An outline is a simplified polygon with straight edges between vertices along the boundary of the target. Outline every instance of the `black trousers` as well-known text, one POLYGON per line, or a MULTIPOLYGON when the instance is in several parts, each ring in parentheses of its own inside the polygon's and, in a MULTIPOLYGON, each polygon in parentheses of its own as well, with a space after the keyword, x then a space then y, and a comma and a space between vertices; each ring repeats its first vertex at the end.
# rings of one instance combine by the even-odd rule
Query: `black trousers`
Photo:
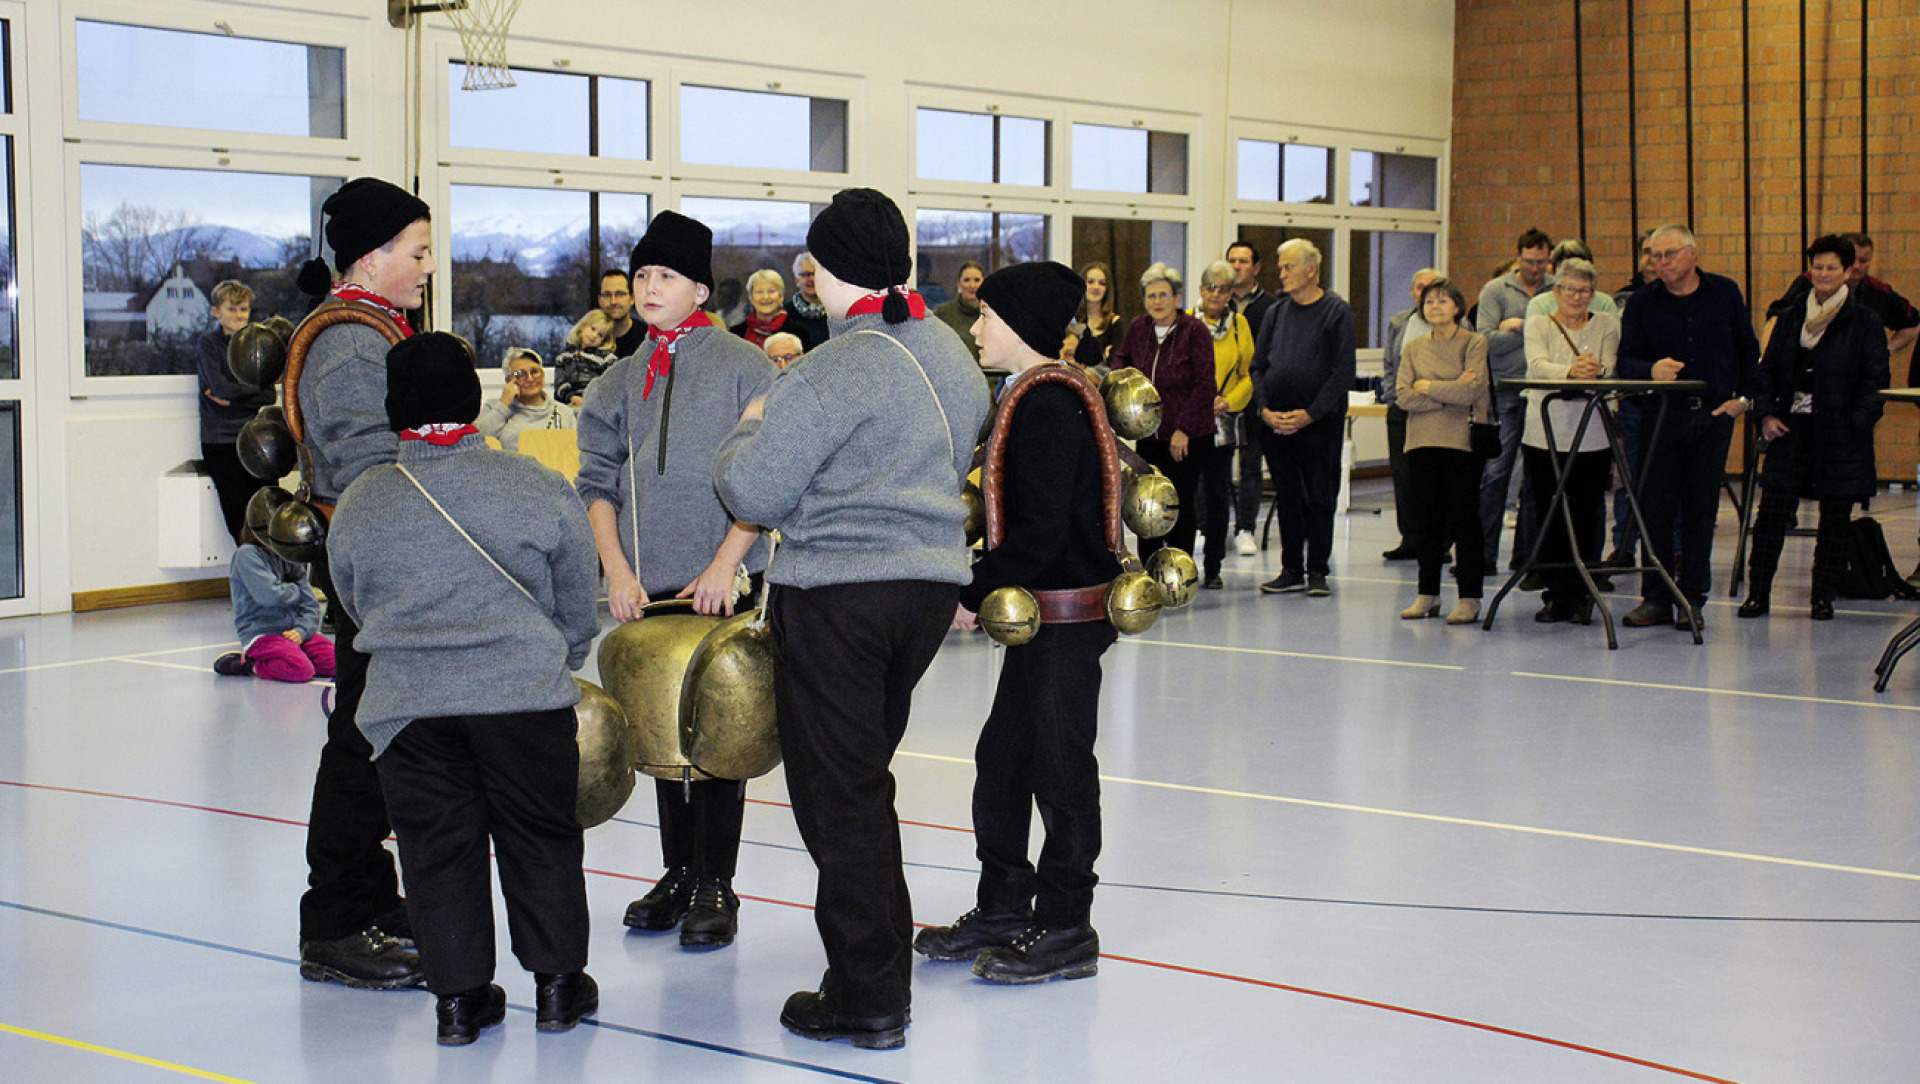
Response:
POLYGON ((1411 547, 1414 534, 1412 511, 1414 500, 1411 471, 1407 463, 1405 445, 1408 413, 1396 405, 1388 405, 1386 415, 1386 435, 1395 504, 1395 517, 1399 538, 1396 548, 1411 547))
MULTIPOLYGON (((1233 468, 1233 449, 1212 444, 1213 438, 1203 438, 1207 445, 1199 466, 1199 525, 1205 539, 1203 569, 1208 576, 1219 573, 1227 553, 1228 527, 1230 520, 1230 478, 1233 468)), ((1200 443, 1196 440, 1189 451, 1200 443)))
POLYGON ((1139 540, 1139 558, 1144 562, 1162 547, 1170 546, 1192 554, 1197 531, 1199 510, 1197 502, 1201 470, 1211 447, 1210 438, 1191 438, 1185 458, 1177 462, 1173 458, 1170 443, 1152 438, 1138 440, 1135 447, 1140 456, 1168 477, 1173 483, 1179 498, 1179 515, 1173 527, 1166 535, 1157 538, 1139 540))
POLYGON ((1259 422, 1256 411, 1250 407, 1234 417, 1233 423, 1239 427, 1239 442, 1237 450, 1238 490, 1236 496, 1235 519, 1236 531, 1258 534, 1260 529, 1259 511, 1262 495, 1262 452, 1259 434, 1265 427, 1259 422))
POLYGON ((394 857, 383 844, 390 832, 387 806, 369 744, 356 725, 357 708, 365 687, 368 657, 354 648, 357 627, 339 604, 325 555, 312 562, 312 580, 328 597, 327 607, 336 627, 334 637, 337 665, 334 702, 316 773, 307 836, 309 887, 301 901, 301 939, 333 940, 351 935, 378 922, 390 932, 405 932, 406 911, 400 896, 394 857))
POLYGON ((686 867, 697 877, 712 877, 730 881, 735 873, 743 825, 746 785, 744 781, 713 779, 696 780, 685 784, 678 780, 656 779, 655 784, 664 865, 668 868, 686 867))
POLYGON ((252 496, 260 487, 267 484, 256 479, 242 467, 234 442, 220 444, 202 443, 202 463, 215 488, 225 524, 237 546, 244 524, 245 507, 252 496))
POLYGON ((589 923, 583 870, 583 831, 574 815, 579 771, 574 709, 560 708, 546 711, 417 719, 405 727, 377 761, 399 842, 417 945, 430 991, 442 997, 482 986, 493 979, 496 959, 489 861, 490 842, 497 855, 513 953, 528 972, 563 973, 583 970, 587 964, 589 923))
POLYGON ((771 625, 780 664, 775 683, 785 773, 798 829, 818 869, 815 918, 829 965, 822 992, 833 1010, 863 1015, 904 1013, 910 1003, 912 912, 902 859, 890 761, 908 723, 913 691, 942 643, 958 602, 957 585, 918 581, 893 581, 796 588, 776 585, 771 594, 771 625))
POLYGON ((1102 846, 1098 768, 1095 753, 1102 656, 1118 635, 1107 622, 1044 625, 1030 643, 1007 650, 992 709, 976 745, 977 776, 971 803, 977 852, 982 868, 977 898, 979 908, 989 915, 1032 914, 1035 924, 1052 929, 1088 923, 1096 882, 1094 863, 1102 846), (1028 858, 1031 818, 1037 804, 1045 831, 1037 868, 1028 858))
POLYGON ((1281 542, 1283 571, 1329 574, 1344 441, 1344 416, 1331 416, 1314 422, 1295 434, 1283 436, 1262 424, 1261 442, 1274 488, 1274 499, 1281 542))
MULTIPOLYGON (((1801 494, 1809 492, 1819 458, 1812 415, 1789 415, 1783 419, 1789 427, 1788 435, 1768 443, 1767 469, 1762 478, 1762 495, 1751 539, 1749 575, 1752 592, 1764 596, 1770 591, 1787 531, 1797 525, 1801 494)), ((1834 598, 1836 581, 1847 560, 1847 530, 1856 498, 1823 498, 1818 501, 1819 514, 1812 568, 1812 587, 1815 597, 1834 598)))
POLYGON ((1406 452, 1413 491, 1413 539, 1418 559, 1418 593, 1431 596, 1438 595, 1447 548, 1451 545, 1456 560, 1458 593, 1463 600, 1483 597, 1484 564, 1482 520, 1479 515, 1480 488, 1485 462, 1469 451, 1425 446, 1406 452))
MULTIPOLYGON (((1600 560, 1602 534, 1599 517, 1604 515, 1603 502, 1612 467, 1611 451, 1604 449, 1576 453, 1567 461, 1566 504, 1578 531, 1578 541, 1568 539, 1564 518, 1556 514, 1548 518, 1556 483, 1552 455, 1546 448, 1523 445, 1522 452, 1526 481, 1537 520, 1535 530, 1541 532, 1539 563, 1572 565, 1576 545, 1581 556, 1590 568, 1600 560)), ((1546 601, 1575 600, 1588 597, 1577 570, 1570 567, 1542 571, 1546 584, 1546 601)))
MULTIPOLYGON (((1695 400, 1677 399, 1671 403, 1657 441, 1644 440, 1639 474, 1640 498, 1654 557, 1671 572, 1687 602, 1696 607, 1703 605, 1711 592, 1713 539, 1734 419, 1710 413, 1713 407, 1695 400), (1685 564, 1674 569, 1676 528, 1685 564)), ((1677 601, 1657 574, 1643 573, 1642 596, 1647 602, 1670 605, 1677 601)))

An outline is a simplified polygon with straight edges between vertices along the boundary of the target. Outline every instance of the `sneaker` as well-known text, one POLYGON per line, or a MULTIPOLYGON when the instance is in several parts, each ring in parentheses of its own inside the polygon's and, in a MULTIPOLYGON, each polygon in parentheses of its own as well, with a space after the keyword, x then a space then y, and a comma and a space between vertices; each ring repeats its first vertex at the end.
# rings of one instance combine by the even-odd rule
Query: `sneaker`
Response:
POLYGON ((1271 594, 1296 592, 1306 589, 1306 580, 1300 572, 1285 570, 1278 576, 1260 585, 1259 591, 1271 594))
POLYGON ((223 676, 251 676, 254 671, 254 663, 239 652, 229 652, 218 656, 212 665, 214 672, 223 676))
POLYGON ((973 960, 985 949, 1011 946, 1031 925, 1031 916, 1023 914, 984 915, 977 907, 965 913, 951 925, 929 927, 919 932, 912 943, 914 951, 931 959, 947 961, 973 960))
POLYGON ((1329 597, 1332 593, 1326 574, 1314 573, 1309 573, 1307 577, 1306 593, 1308 597, 1329 597))
POLYGON ((996 984, 1021 985, 1040 983, 1056 979, 1076 979, 1094 976, 1098 971, 1099 939, 1092 927, 1084 924, 1066 929, 1047 929, 1036 926, 1029 927, 1009 946, 982 951, 973 968, 974 974, 996 984))
MULTIPOLYGON (((1238 531, 1235 537, 1236 552, 1241 556, 1255 556, 1258 552, 1258 548, 1252 532, 1247 530, 1238 531)), ((1920 571, 1916 571, 1916 577, 1920 577, 1920 571)))

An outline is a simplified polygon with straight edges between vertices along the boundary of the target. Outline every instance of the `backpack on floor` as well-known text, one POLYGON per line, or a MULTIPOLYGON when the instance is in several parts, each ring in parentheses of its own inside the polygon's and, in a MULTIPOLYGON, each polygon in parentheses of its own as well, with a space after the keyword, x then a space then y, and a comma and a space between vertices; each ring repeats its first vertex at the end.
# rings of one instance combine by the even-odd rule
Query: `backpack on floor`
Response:
POLYGON ((1847 548, 1846 563, 1835 583, 1838 596, 1854 599, 1920 598, 1920 592, 1909 586, 1897 571, 1880 524, 1870 516, 1861 516, 1850 521, 1846 533, 1847 548))

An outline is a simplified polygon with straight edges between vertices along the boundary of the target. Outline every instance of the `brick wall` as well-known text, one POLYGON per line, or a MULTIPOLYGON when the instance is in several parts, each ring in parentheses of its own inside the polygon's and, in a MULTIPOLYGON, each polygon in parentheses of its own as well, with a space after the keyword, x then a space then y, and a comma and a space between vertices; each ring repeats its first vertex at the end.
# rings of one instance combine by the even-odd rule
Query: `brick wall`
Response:
MULTIPOLYGON (((1803 203, 1810 235, 1858 228, 1860 221, 1860 19, 1864 7, 1869 28, 1867 225, 1877 242, 1874 271, 1912 299, 1920 295, 1920 97, 1910 93, 1920 69, 1920 0, 1808 1, 1804 81, 1799 42, 1800 0, 1747 0, 1749 35, 1742 49, 1740 0, 1692 0, 1690 20, 1684 0, 1635 0, 1631 27, 1625 0, 1459 0, 1456 10, 1450 269, 1472 296, 1530 225, 1559 237, 1585 233, 1607 287, 1626 281, 1638 256, 1634 224, 1643 230, 1666 221, 1691 222, 1701 244, 1701 266, 1740 282, 1764 307, 1799 270, 1803 203), (1574 106, 1584 100, 1585 191, 1582 201, 1574 106), (1801 101, 1806 100, 1807 180, 1801 182, 1801 101), (1742 75, 1748 80, 1748 149, 1742 146, 1742 75), (1692 103, 1687 104, 1690 25, 1692 103), (1575 5, 1582 25, 1576 50, 1575 5), (1691 133, 1692 191, 1687 185, 1691 133)), ((1877 432, 1881 477, 1912 480, 1920 457, 1920 411, 1893 406, 1877 432)), ((1908 357, 1894 358, 1894 385, 1906 385, 1908 357)))

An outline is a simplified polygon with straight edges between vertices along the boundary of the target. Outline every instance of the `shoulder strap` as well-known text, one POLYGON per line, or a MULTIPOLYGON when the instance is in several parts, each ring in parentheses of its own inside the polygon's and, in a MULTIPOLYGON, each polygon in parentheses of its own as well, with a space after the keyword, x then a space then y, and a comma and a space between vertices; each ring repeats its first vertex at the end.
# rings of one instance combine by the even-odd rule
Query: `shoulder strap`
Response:
POLYGON ((380 332, 391 344, 400 342, 405 336, 399 326, 386 316, 365 305, 330 299, 317 307, 301 322, 290 338, 287 349, 287 363, 282 382, 284 389, 284 407, 289 427, 297 441, 304 441, 304 426, 297 391, 306 355, 315 339, 325 330, 342 323, 358 323, 380 332))
POLYGON ((895 337, 871 328, 864 328, 854 333, 875 335, 891 342, 905 354, 914 365, 933 399, 935 405, 941 416, 949 450, 949 462, 955 458, 955 447, 953 441, 951 422, 925 368, 919 361, 916 355, 895 337))
POLYGON ((531 602, 538 606, 538 601, 527 588, 509 573, 488 553, 469 534, 424 487, 405 465, 395 463, 396 467, 414 486, 428 502, 454 529, 465 541, 531 602))

